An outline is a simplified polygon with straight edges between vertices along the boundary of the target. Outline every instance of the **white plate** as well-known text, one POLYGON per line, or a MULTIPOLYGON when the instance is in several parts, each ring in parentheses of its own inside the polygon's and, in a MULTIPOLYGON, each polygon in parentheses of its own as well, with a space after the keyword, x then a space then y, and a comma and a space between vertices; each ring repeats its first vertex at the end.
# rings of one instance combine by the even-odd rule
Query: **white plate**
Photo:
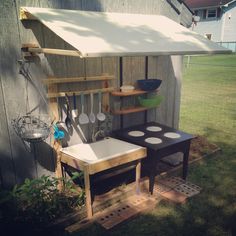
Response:
POLYGON ((145 141, 146 142, 152 144, 158 144, 162 143, 162 140, 158 138, 154 137, 148 137, 150 138, 146 138, 145 141))
POLYGON ((140 137, 144 136, 145 133, 141 131, 131 131, 127 133, 129 134, 127 135, 135 137, 140 137))
POLYGON ((128 85, 124 85, 120 87, 121 92, 130 92, 134 90, 134 86, 128 85))
POLYGON ((157 126, 150 126, 146 128, 146 130, 154 132, 158 132, 162 130, 162 128, 157 126))
POLYGON ((174 139, 179 138, 182 136, 180 134, 172 132, 168 132, 163 135, 166 137, 174 139))

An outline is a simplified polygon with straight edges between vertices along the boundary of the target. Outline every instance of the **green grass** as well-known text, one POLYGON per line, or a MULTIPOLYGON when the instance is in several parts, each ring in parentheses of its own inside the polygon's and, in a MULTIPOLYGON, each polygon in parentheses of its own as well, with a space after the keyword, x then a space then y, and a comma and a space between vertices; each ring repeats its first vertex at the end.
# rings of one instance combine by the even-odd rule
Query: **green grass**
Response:
POLYGON ((180 128, 190 132, 205 135, 211 140, 217 142, 227 139, 236 139, 233 134, 233 130, 236 130, 236 55, 203 57, 192 57, 190 61, 192 63, 184 72, 184 77, 182 93, 180 128))
POLYGON ((107 232, 97 225, 73 235, 118 235, 137 235, 178 236, 189 235, 193 236, 197 235, 222 236, 236 235, 236 146, 236 55, 221 56, 203 57, 192 57, 190 67, 184 69, 184 74, 182 96, 180 125, 181 129, 191 133, 204 135, 210 140, 218 144, 222 149, 222 153, 216 155, 190 167, 188 178, 192 182, 197 184, 203 188, 202 193, 191 198, 183 205, 175 205, 163 201, 152 211, 142 215, 124 224, 109 232, 107 232))

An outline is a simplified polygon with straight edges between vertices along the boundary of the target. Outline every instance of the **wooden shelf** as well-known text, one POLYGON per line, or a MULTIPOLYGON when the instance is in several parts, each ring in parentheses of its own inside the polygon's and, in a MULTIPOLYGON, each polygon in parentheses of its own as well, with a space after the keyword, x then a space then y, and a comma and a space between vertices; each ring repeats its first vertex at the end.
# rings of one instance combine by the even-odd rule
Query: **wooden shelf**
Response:
POLYGON ((100 75, 102 76, 97 76, 83 77, 79 77, 63 78, 58 78, 50 77, 47 79, 43 79, 43 83, 48 85, 50 84, 67 83, 85 82, 88 81, 98 81, 113 80, 114 78, 114 76, 110 75, 100 75))
POLYGON ((124 109, 119 110, 115 110, 111 112, 115 115, 121 115, 133 113, 145 111, 156 107, 142 107, 138 106, 140 107, 132 107, 124 109))
POLYGON ((111 94, 111 95, 116 96, 124 97, 125 96, 130 96, 137 95, 146 94, 147 92, 148 91, 138 90, 134 90, 129 92, 113 91, 111 94))
POLYGON ((115 89, 112 87, 107 87, 109 88, 94 89, 82 91, 74 91, 64 92, 48 93, 47 96, 48 98, 65 97, 66 95, 71 96, 73 96, 74 93, 76 96, 81 95, 82 92, 84 95, 92 93, 96 93, 100 92, 105 93, 109 93, 115 89))

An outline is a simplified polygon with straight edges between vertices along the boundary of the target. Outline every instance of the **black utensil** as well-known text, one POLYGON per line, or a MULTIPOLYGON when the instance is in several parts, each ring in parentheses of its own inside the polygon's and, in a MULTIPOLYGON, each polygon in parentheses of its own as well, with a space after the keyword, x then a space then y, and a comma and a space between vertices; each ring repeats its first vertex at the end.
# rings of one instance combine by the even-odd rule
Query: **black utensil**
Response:
POLYGON ((67 128, 70 129, 72 126, 72 124, 70 116, 70 111, 69 98, 67 94, 66 95, 66 114, 65 123, 67 128))

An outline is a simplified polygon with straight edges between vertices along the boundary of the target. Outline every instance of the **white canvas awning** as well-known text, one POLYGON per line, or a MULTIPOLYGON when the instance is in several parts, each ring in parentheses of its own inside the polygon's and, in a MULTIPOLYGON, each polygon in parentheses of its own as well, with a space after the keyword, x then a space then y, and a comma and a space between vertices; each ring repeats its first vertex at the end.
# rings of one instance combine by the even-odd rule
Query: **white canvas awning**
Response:
POLYGON ((164 16, 158 15, 129 14, 123 13, 96 12, 41 8, 23 7, 24 13, 33 16, 65 41, 74 47, 82 57, 124 56, 153 55, 180 55, 203 54, 229 53, 231 51, 221 46, 186 28, 164 16))

